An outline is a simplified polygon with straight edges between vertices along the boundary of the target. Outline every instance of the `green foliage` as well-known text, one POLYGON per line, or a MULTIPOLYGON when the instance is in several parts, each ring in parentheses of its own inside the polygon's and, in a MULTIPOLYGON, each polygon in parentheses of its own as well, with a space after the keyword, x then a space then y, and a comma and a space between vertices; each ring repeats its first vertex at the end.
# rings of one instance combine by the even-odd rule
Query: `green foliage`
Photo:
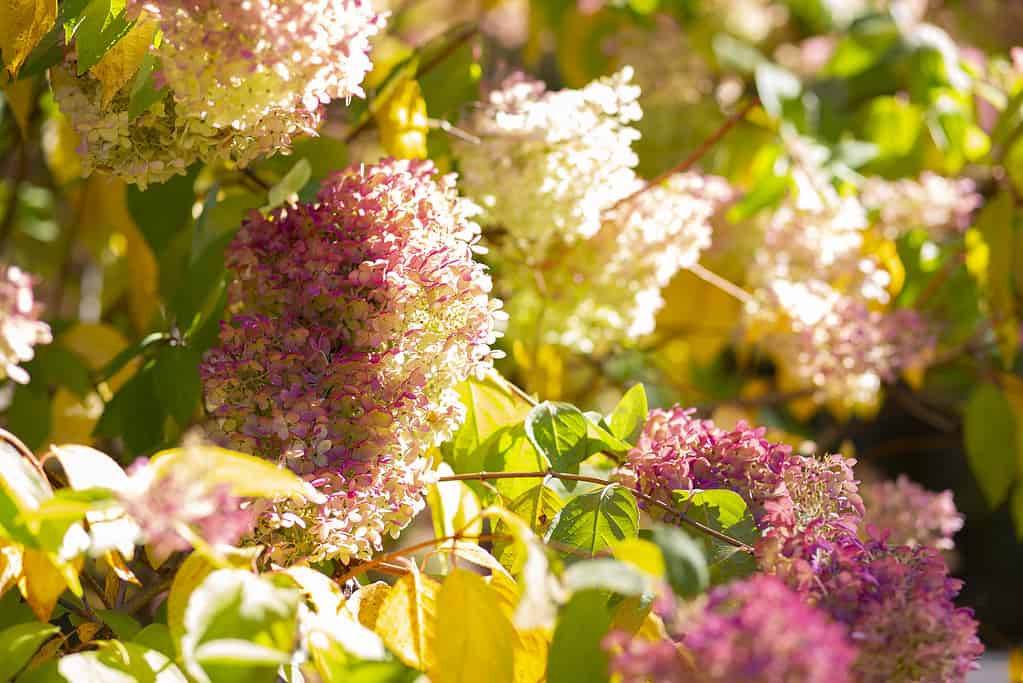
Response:
POLYGON ((638 510, 634 496, 627 490, 618 485, 608 485, 594 491, 579 494, 568 501, 555 517, 545 536, 545 541, 580 550, 592 557, 615 542, 638 535, 638 510))

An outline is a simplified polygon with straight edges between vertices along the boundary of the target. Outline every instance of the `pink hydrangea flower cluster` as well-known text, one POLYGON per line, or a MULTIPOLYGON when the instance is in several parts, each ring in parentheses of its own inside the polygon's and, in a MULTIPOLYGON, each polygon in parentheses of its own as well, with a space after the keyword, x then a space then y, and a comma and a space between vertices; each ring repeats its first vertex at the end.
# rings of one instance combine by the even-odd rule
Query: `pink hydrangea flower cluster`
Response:
POLYGON ((221 2, 214 0, 131 0, 128 4, 133 12, 146 11, 158 19, 163 36, 158 52, 162 60, 162 78, 172 89, 176 105, 183 115, 218 129, 234 129, 258 142, 258 147, 264 150, 287 147, 291 134, 314 131, 322 118, 321 106, 333 99, 364 95, 360 82, 371 68, 369 39, 382 29, 386 15, 375 13, 369 0, 247 0, 243 2, 221 2))
POLYGON ((948 569, 937 550, 928 547, 892 546, 880 539, 862 541, 853 533, 841 535, 821 534, 812 526, 807 531, 786 540, 779 554, 766 562, 768 568, 848 627, 850 635, 859 652, 854 668, 856 680, 865 683, 946 683, 963 681, 984 649, 976 635, 977 624, 968 608, 956 608, 954 601, 962 582, 948 577, 948 569))
POLYGON ((491 367, 500 303, 490 298, 490 280, 483 267, 472 260, 479 227, 471 219, 476 207, 456 194, 453 176, 439 176, 430 161, 386 160, 374 166, 348 167, 325 182, 315 203, 280 208, 265 218, 256 213, 246 220, 227 253, 226 263, 236 276, 230 294, 238 315, 222 325, 220 346, 206 354, 201 370, 215 438, 270 459, 284 462, 319 486, 329 498, 325 505, 303 506, 286 503, 265 519, 281 530, 279 541, 288 548, 304 547, 292 538, 299 528, 316 537, 314 554, 361 559, 380 546, 382 534, 397 534, 423 506, 421 494, 428 477, 425 451, 448 438, 465 413, 453 386, 471 375, 480 375, 491 367))
POLYGON ((963 527, 963 516, 957 511, 951 491, 933 492, 927 490, 904 475, 900 475, 896 480, 876 482, 864 485, 861 489, 866 509, 864 521, 866 525, 886 534, 888 542, 912 547, 924 546, 942 550, 952 550, 954 546, 953 536, 963 527))
POLYGON ((780 281, 760 291, 764 303, 758 303, 760 320, 770 330, 762 335, 762 343, 771 350, 785 384, 815 388, 828 402, 871 404, 884 383, 893 381, 902 369, 925 363, 936 341, 925 320, 913 310, 901 309, 885 312, 872 310, 862 298, 845 295, 818 281, 804 282, 780 281))
POLYGON ((701 420, 694 417, 695 410, 677 406, 669 410, 654 409, 649 413, 643 430, 616 476, 622 483, 668 503, 672 503, 672 492, 678 490, 731 489, 745 499, 758 523, 764 527, 791 526, 795 518, 785 474, 799 461, 789 446, 767 441, 764 427, 752 428, 742 421, 731 431, 719 428, 711 420, 701 420))
POLYGON ((854 666, 855 680, 864 682, 961 681, 981 651, 971 612, 956 608, 953 602, 960 583, 947 577, 948 570, 937 551, 924 546, 890 545, 885 541, 858 537, 866 512, 852 468, 855 462, 836 455, 817 459, 796 455, 786 446, 766 441, 763 429, 752 429, 742 422, 729 432, 708 421, 695 419, 692 410, 676 409, 651 411, 644 429, 617 475, 621 482, 670 503, 672 490, 729 489, 746 499, 763 537, 757 545, 758 563, 764 572, 776 575, 848 628, 848 635, 861 651, 854 666), (901 612, 906 612, 906 623, 899 621, 901 612))
POLYGON ((808 605, 799 594, 774 577, 756 575, 710 591, 705 609, 690 623, 685 625, 683 643, 693 656, 697 672, 695 680, 707 683, 724 683, 737 680, 767 683, 841 683, 851 680, 849 670, 855 656, 855 650, 846 640, 844 629, 818 610, 808 605))
POLYGON ((701 607, 671 627, 670 638, 649 642, 633 639, 623 632, 611 632, 602 645, 612 656, 609 669, 625 683, 730 683, 737 680, 755 683, 841 683, 854 680, 849 673, 855 657, 855 649, 849 642, 844 628, 830 619, 826 614, 806 603, 802 596, 773 576, 755 575, 712 590, 701 607))
POLYGON ((254 510, 241 499, 233 495, 228 484, 211 484, 204 475, 208 466, 201 456, 186 448, 186 453, 193 454, 169 470, 161 470, 154 466, 145 458, 138 459, 128 470, 128 484, 118 497, 127 515, 138 524, 141 540, 149 546, 157 556, 166 556, 173 552, 190 549, 193 545, 190 536, 194 534, 209 544, 236 545, 240 539, 252 530, 255 522, 254 510))
POLYGON ((22 384, 29 382, 29 375, 19 364, 34 359, 34 346, 51 343, 52 337, 49 325, 39 319, 42 306, 36 302, 33 290, 36 279, 16 266, 0 266, 0 360, 0 380, 7 378, 22 384))
POLYGON ((948 178, 926 171, 917 179, 908 178, 892 181, 877 177, 868 177, 860 187, 860 201, 876 217, 875 221, 885 238, 894 239, 916 228, 924 229, 932 240, 942 240, 961 232, 968 226, 970 215, 981 204, 981 199, 972 180, 964 178, 948 178))

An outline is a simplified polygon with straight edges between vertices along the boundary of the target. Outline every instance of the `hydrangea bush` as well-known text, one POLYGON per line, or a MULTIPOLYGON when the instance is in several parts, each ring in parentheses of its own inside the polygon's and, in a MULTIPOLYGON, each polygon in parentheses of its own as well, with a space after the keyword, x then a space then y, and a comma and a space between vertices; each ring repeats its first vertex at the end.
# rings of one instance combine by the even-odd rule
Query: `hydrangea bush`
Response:
POLYGON ((437 681, 636 683, 965 683, 986 652, 1023 642, 1012 601, 1023 520, 1023 227, 1023 50, 1013 47, 1013 11, 967 0, 631 2, 296 0, 0 0, 0 248, 0 680, 37 681, 437 681))

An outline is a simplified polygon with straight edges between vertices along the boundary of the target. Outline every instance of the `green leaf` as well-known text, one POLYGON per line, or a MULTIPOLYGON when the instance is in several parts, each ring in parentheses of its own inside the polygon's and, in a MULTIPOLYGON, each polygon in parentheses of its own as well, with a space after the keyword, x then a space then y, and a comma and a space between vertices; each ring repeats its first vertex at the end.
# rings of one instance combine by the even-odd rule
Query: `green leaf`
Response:
POLYGON ((802 91, 802 84, 797 76, 781 66, 768 62, 762 62, 756 66, 755 75, 757 90, 761 103, 766 111, 775 118, 782 118, 785 101, 797 99, 802 91))
POLYGON ((179 650, 189 675, 202 683, 255 683, 276 681, 277 667, 289 661, 294 645, 300 596, 297 590, 278 587, 268 580, 243 570, 224 569, 211 572, 190 596, 184 615, 184 632, 179 644, 179 650))
POLYGON ((974 389, 967 402, 964 419, 964 433, 967 457, 974 477, 991 508, 995 508, 1005 501, 1016 475, 1017 465, 1015 448, 1017 427, 1010 403, 999 387, 992 383, 984 383, 974 389))
POLYGON ((160 410, 160 405, 153 379, 153 366, 151 363, 144 366, 128 381, 123 385, 106 405, 103 413, 94 430, 94 435, 113 438, 119 436, 131 452, 142 453, 153 449, 163 442, 164 413, 160 410))
POLYGON ((176 653, 173 639, 167 624, 161 623, 153 623, 143 628, 132 637, 132 642, 142 646, 162 653, 170 657, 174 657, 176 653))
POLYGON ((201 386, 199 374, 199 365, 202 357, 195 349, 185 346, 166 346, 160 351, 153 369, 153 379, 155 392, 164 408, 174 419, 180 427, 185 428, 190 424, 199 407, 201 392, 201 386))
MULTIPOLYGON (((674 491, 673 495, 677 508, 691 519, 753 546, 760 537, 755 522, 744 500, 733 491, 721 489, 700 491, 674 491)), ((711 581, 714 585, 747 576, 757 568, 752 555, 739 548, 709 536, 702 536, 711 581)))
POLYGON ((465 104, 479 100, 479 86, 482 70, 475 56, 477 51, 469 38, 452 51, 449 46, 455 42, 462 40, 465 33, 476 30, 470 23, 463 23, 453 27, 429 42, 420 51, 420 65, 433 64, 429 70, 420 69, 419 85, 430 116, 436 118, 455 113, 465 104))
POLYGON ((24 385, 16 385, 11 397, 11 403, 4 414, 7 429, 16 434, 31 449, 37 449, 43 446, 51 427, 51 399, 46 386, 39 383, 32 382, 24 385))
POLYGON ((83 12, 75 29, 75 46, 78 59, 78 74, 82 75, 98 63, 105 53, 130 30, 133 23, 128 20, 125 8, 125 0, 91 0, 83 12))
MULTIPOLYGON (((520 423, 502 428, 495 432, 469 457, 465 459, 466 466, 470 467, 469 471, 506 472, 517 471, 545 471, 550 467, 550 463, 544 454, 536 450, 525 434, 524 426, 520 423)), ((497 479, 492 484, 503 497, 514 500, 534 486, 535 480, 520 478, 497 479)), ((476 487, 477 492, 486 491, 481 487, 476 487)))
POLYGON ((118 641, 105 641, 98 651, 80 652, 62 657, 57 663, 58 671, 63 678, 71 683, 187 683, 187 679, 178 667, 164 654, 133 643, 122 643, 118 641))
POLYGON ((93 390, 89 368, 80 356, 59 344, 52 344, 38 347, 35 351, 35 359, 25 366, 30 375, 32 383, 53 387, 61 386, 68 387, 78 398, 83 398, 93 390))
POLYGON ((151 185, 144 191, 132 184, 127 187, 125 201, 133 219, 154 253, 159 253, 191 219, 192 206, 195 200, 194 182, 200 168, 197 164, 190 167, 186 175, 177 175, 162 183, 151 185))
POLYGON ((0 680, 8 681, 13 680, 15 676, 29 661, 43 643, 60 631, 59 627, 47 623, 33 622, 15 625, 0 631, 0 680))
POLYGON ((627 596, 639 596, 655 588, 651 576, 639 570, 635 566, 615 559, 605 558, 599 558, 575 563, 566 568, 561 577, 564 587, 573 592, 577 592, 592 589, 599 589, 627 596))
MULTIPOLYGON (((508 506, 508 510, 526 522, 533 532, 540 536, 545 534, 564 504, 555 492, 542 482, 525 491, 508 506)), ((525 559, 518 554, 526 550, 512 540, 501 539, 494 542, 493 555, 506 567, 515 566, 525 559)), ((499 522, 495 528, 495 534, 499 535, 511 533, 506 524, 499 522)))
POLYGON ((651 539, 660 549, 664 560, 668 581, 676 595, 688 598, 693 597, 705 591, 710 582, 710 574, 701 544, 677 527, 659 524, 652 529, 651 539))
POLYGON ((580 410, 571 404, 545 401, 531 410, 525 421, 525 434, 536 449, 547 456, 556 472, 579 473, 579 463, 588 455, 586 448, 586 438, 589 430, 588 421, 580 410))
POLYGON ((582 550, 591 556, 607 548, 616 541, 636 536, 638 532, 638 510, 635 499, 630 492, 618 485, 613 484, 592 492, 582 494, 570 500, 555 518, 545 537, 545 541, 558 543, 582 550))
POLYGON ((303 158, 298 161, 268 192, 268 203, 259 209, 264 212, 278 207, 289 201, 293 196, 297 198, 298 193, 311 178, 311 169, 310 162, 303 158))
MULTIPOLYGON (((156 74, 160 66, 160 58, 155 54, 149 52, 144 58, 132 82, 128 107, 128 114, 131 119, 138 117, 158 101, 162 100, 169 91, 169 86, 156 87, 156 74)), ((136 186, 132 185, 129 189, 136 186)))
POLYGON ((118 639, 125 640, 129 640, 134 639, 141 630, 141 626, 139 622, 126 613, 111 609, 105 609, 96 611, 97 616, 107 625, 111 628, 118 639))
POLYGON ((606 594, 596 590, 586 590, 575 594, 561 612, 549 649, 547 683, 602 683, 608 680, 608 655, 601 646, 601 641, 608 631, 612 622, 612 614, 608 608, 606 594))
POLYGON ((981 286, 987 297, 994 330, 1000 341, 1003 363, 1007 369, 1012 366, 1019 344, 1020 325, 1017 316, 1013 280, 1013 262, 1017 212, 1012 194, 1006 190, 987 202, 977 217, 974 228, 978 231, 986 245, 987 265, 981 276, 981 286))
POLYGON ((40 474, 21 454, 5 441, 0 441, 0 534, 21 544, 35 547, 36 542, 33 534, 25 522, 24 515, 38 508, 53 496, 49 485, 40 474))
POLYGON ((511 621, 503 610, 493 589, 478 574, 462 569, 455 569, 445 578, 438 595, 434 649, 437 664, 430 673, 431 680, 441 683, 469 683, 483 680, 495 683, 511 683, 513 679, 513 645, 515 634, 511 621))
POLYGON ((466 419, 449 442, 443 445, 441 450, 445 460, 457 474, 479 470, 475 458, 471 457, 485 440, 502 427, 521 422, 530 410, 530 405, 519 396, 509 390, 503 378, 489 376, 481 380, 470 378, 456 387, 461 401, 467 410, 466 419))
POLYGON ((645 389, 642 384, 636 384, 625 393, 613 411, 609 419, 610 430, 613 435, 627 442, 633 442, 640 434, 647 419, 648 405, 645 389))

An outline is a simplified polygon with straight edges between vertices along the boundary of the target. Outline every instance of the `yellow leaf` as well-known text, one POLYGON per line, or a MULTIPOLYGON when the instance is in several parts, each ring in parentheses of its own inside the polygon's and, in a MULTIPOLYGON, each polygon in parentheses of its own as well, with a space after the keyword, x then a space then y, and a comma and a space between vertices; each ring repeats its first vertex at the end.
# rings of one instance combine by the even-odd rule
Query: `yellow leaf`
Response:
POLYGON ((418 82, 410 79, 396 86, 388 98, 376 108, 373 115, 376 120, 381 142, 387 153, 397 158, 406 158, 421 159, 427 156, 426 140, 428 129, 426 103, 422 96, 418 82))
POLYGON ((374 631, 381 607, 391 588, 388 584, 381 582, 376 582, 360 587, 345 604, 343 608, 363 626, 374 631))
POLYGON ((1023 683, 1023 649, 1019 648, 1011 648, 1009 655, 1009 683, 1023 683))
POLYGON ((625 563, 630 564, 642 571, 656 578, 663 578, 666 571, 663 555, 657 545, 649 541, 637 538, 627 538, 612 544, 611 550, 615 558, 625 563))
POLYGON ((118 551, 114 550, 104 554, 104 558, 111 571, 111 575, 123 581, 134 584, 138 586, 142 585, 132 570, 128 567, 124 557, 118 551))
MULTIPOLYGON (((97 323, 79 323, 59 336, 58 343, 77 354, 83 359, 90 370, 99 370, 107 364, 128 345, 127 340, 117 329, 109 325, 97 323)), ((110 391, 114 392, 135 374, 139 364, 138 359, 134 359, 123 368, 108 381, 110 391)))
POLYGON ((60 464, 68 484, 73 490, 81 490, 93 488, 104 488, 115 491, 120 491, 127 485, 128 477, 122 468, 109 456, 102 452, 92 448, 76 444, 52 445, 44 457, 44 461, 52 457, 56 459, 60 464))
POLYGON ((36 93, 36 78, 27 78, 23 80, 9 82, 2 87, 6 106, 11 112, 18 125, 22 139, 27 140, 29 133, 29 117, 36 93))
POLYGON ((82 644, 88 644, 103 627, 102 624, 87 622, 79 625, 76 630, 75 633, 82 644))
POLYGON ((82 399, 65 387, 58 387, 51 403, 51 430, 48 440, 53 443, 73 442, 83 444, 92 444, 92 431, 103 413, 104 403, 98 393, 91 392, 82 399))
POLYGON ((204 473, 204 481, 210 484, 227 484, 237 497, 275 497, 282 496, 303 498, 315 502, 323 502, 323 496, 308 483, 290 471, 265 460, 239 452, 213 446, 192 445, 187 447, 169 449, 159 452, 152 457, 151 463, 158 475, 179 466, 187 467, 191 458, 202 457, 208 469, 204 473))
POLYGON ((22 562, 23 552, 21 546, 9 545, 5 545, 0 548, 0 596, 4 595, 11 588, 17 584, 18 580, 22 573, 22 562))
MULTIPOLYGON (((482 521, 479 517, 480 505, 476 495, 464 482, 455 481, 451 482, 439 482, 428 489, 427 500, 431 510, 435 533, 437 537, 451 536, 457 534, 470 536, 479 534, 482 526, 482 521)), ((437 471, 438 475, 443 476, 454 474, 448 463, 441 463, 437 471)))
MULTIPOLYGON (((549 628, 535 627, 527 629, 515 629, 512 642, 514 666, 514 683, 536 683, 545 679, 548 653, 552 633, 549 628)), ((495 573, 490 577, 489 585, 497 597, 500 608, 509 620, 514 618, 519 599, 519 589, 514 580, 505 572, 495 573)))
POLYGON ((22 557, 23 570, 17 586, 39 621, 48 621, 58 599, 68 587, 65 574, 60 571, 46 552, 25 548, 22 557))
POLYGON ((441 585, 416 571, 412 571, 397 581, 386 596, 381 605, 374 629, 391 651, 405 664, 422 671, 433 670, 436 662, 433 648, 438 594, 441 585))
POLYGON ((109 104, 117 93, 135 74, 152 44, 158 25, 156 19, 144 13, 127 34, 117 41, 90 70, 91 75, 99 81, 102 89, 101 103, 104 108, 109 104))
POLYGON ((127 262, 128 278, 127 296, 129 313, 136 330, 140 333, 147 331, 159 304, 158 293, 158 266, 155 256, 134 222, 124 224, 124 235, 126 242, 125 258, 127 262))
POLYGON ((62 647, 67 643, 68 637, 60 633, 58 636, 51 639, 44 644, 32 658, 26 667, 26 671, 30 671, 41 664, 45 663, 57 657, 62 647))
POLYGON ((198 585, 217 567, 200 553, 193 553, 187 557, 178 570, 171 585, 167 600, 167 623, 173 640, 176 644, 184 633, 184 617, 189 598, 198 585))
POLYGON ((344 598, 340 587, 326 575, 307 567, 301 566, 297 566, 283 569, 280 573, 289 577, 301 591, 306 600, 310 603, 317 614, 326 615, 337 615, 344 598))
POLYGON ((57 0, 3 0, 0 4, 0 24, 3 28, 0 32, 0 51, 7 73, 13 78, 36 45, 54 24, 57 14, 57 0))
POLYGON ((492 683, 511 683, 514 679, 514 664, 512 644, 515 636, 511 621, 501 609, 496 595, 482 577, 468 570, 456 569, 446 577, 438 596, 434 649, 437 663, 430 670, 431 680, 441 683, 471 683, 482 680, 492 683))
POLYGON ((58 110, 54 110, 44 123, 42 144, 47 165, 51 174, 61 187, 81 177, 81 157, 76 152, 81 140, 64 114, 58 110))

